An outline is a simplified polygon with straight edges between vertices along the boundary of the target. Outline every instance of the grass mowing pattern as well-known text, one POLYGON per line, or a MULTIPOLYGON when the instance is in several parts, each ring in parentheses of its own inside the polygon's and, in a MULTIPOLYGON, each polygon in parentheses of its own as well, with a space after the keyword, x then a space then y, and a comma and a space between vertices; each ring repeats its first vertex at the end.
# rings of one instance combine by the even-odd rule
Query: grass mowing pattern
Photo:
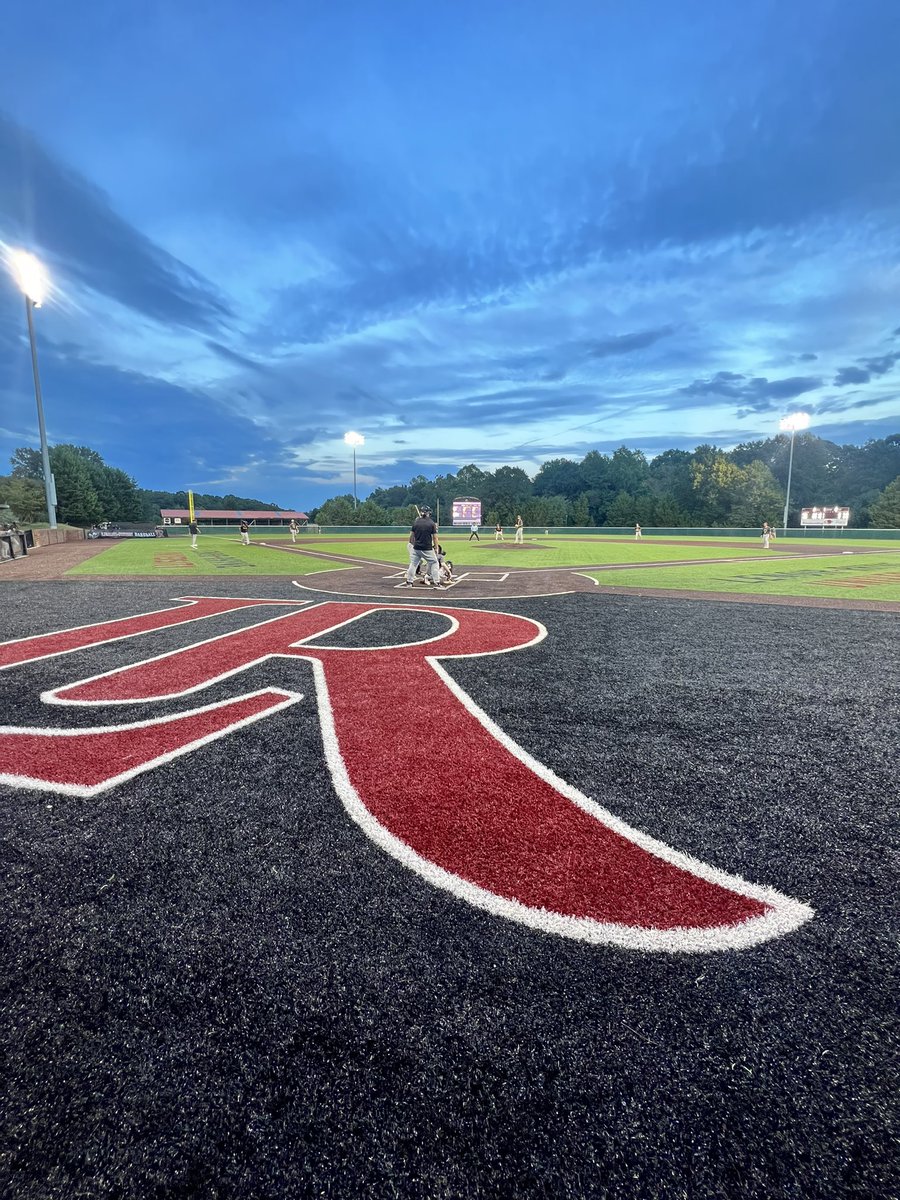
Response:
POLYGON ((703 564, 634 570, 614 570, 585 573, 602 585, 612 586, 819 598, 864 599, 900 602, 900 553, 865 556, 862 551, 855 551, 853 557, 842 555, 836 558, 816 558, 809 561, 773 559, 751 563, 703 564))
MULTIPOLYGON (((693 1200, 848 1200, 897 1195, 898 1093, 890 1065, 899 1051, 896 870, 890 858, 898 772, 895 707, 900 678, 900 643, 893 614, 803 610, 620 596, 583 595, 503 604, 546 624, 549 637, 526 653, 455 662, 451 673, 497 723, 539 760, 627 820, 686 852, 809 901, 817 916, 795 935, 736 954, 661 956, 570 943, 488 916, 427 885, 380 851, 345 816, 325 768, 314 705, 305 703, 87 802, 0 787, 6 987, 0 1000, 10 1141, 2 1180, 10 1200, 207 1197, 231 1200, 382 1197, 638 1200, 688 1196, 693 1200)), ((0 709, 21 724, 89 726, 121 714, 41 705, 40 690, 184 645, 214 630, 181 628, 0 673, 0 709)), ((133 584, 8 584, 4 636, 12 638, 136 613, 133 584)), ((277 658, 204 692, 204 702, 263 685, 312 690, 301 665, 277 658)), ((173 585, 149 581, 139 591, 144 612, 166 606, 173 585)), ((206 581, 204 591, 257 596, 258 582, 206 581)), ((130 707, 127 720, 159 714, 160 705, 130 707)))
MULTIPOLYGON (((721 559, 754 557, 763 553, 761 546, 754 543, 744 547, 723 547, 718 539, 711 539, 702 545, 678 545, 659 540, 636 542, 625 539, 582 537, 569 539, 529 538, 521 548, 509 539, 502 545, 484 539, 479 543, 470 543, 464 535, 441 533, 440 540, 449 557, 461 569, 528 567, 533 568, 563 568, 599 565, 607 563, 634 563, 712 558, 721 559)), ((408 561, 407 532, 400 529, 396 537, 378 535, 365 538, 310 538, 298 549, 335 555, 349 555, 368 561, 404 564, 408 561)), ((261 540, 281 545, 291 545, 289 540, 266 537, 261 540)), ((298 561, 306 555, 296 555, 298 561)))
POLYGON ((189 539, 133 539, 114 543, 106 550, 71 569, 67 574, 85 576, 122 575, 163 575, 177 577, 208 576, 297 576, 327 569, 340 568, 342 564, 311 558, 305 554, 289 555, 257 545, 243 546, 238 539, 216 538, 201 539, 197 550, 191 550, 189 539))

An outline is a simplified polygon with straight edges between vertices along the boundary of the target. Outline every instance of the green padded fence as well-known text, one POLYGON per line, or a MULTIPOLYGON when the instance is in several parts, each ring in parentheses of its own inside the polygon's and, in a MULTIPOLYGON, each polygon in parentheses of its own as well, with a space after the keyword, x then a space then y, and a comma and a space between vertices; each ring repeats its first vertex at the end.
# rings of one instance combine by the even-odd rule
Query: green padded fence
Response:
MULTIPOLYGON (((777 528, 777 538, 806 539, 833 539, 848 538, 874 540, 892 539, 900 541, 900 529, 808 529, 790 528, 786 531, 777 528)), ((641 528, 645 539, 656 537, 682 537, 760 538, 760 528, 698 527, 645 527, 641 528)), ((409 529, 405 526, 322 526, 320 534, 310 529, 301 529, 297 540, 313 541, 320 537, 358 537, 364 535, 401 536, 409 529)), ((633 537, 635 527, 588 527, 574 526, 564 527, 526 526, 526 537, 556 536, 633 537)), ((201 524, 201 534, 238 538, 238 526, 206 526, 201 524)), ((287 534, 288 526, 251 526, 251 538, 264 541, 267 534, 287 534)), ((169 537, 189 536, 187 525, 166 527, 169 537)), ((493 527, 483 526, 480 530, 482 541, 493 537, 493 527)), ((514 526, 506 525, 503 530, 507 541, 514 537, 514 526)), ((470 528, 466 526, 455 527, 458 532, 467 534, 470 528)), ((443 532, 449 532, 454 527, 442 526, 443 532)))

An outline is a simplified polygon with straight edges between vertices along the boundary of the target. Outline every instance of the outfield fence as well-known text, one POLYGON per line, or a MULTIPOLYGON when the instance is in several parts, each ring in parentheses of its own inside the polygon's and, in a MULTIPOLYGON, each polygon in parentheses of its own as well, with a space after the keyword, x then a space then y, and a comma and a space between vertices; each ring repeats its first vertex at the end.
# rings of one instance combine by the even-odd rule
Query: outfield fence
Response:
MULTIPOLYGON (((744 528, 722 527, 652 527, 642 526, 643 538, 662 537, 684 537, 761 538, 760 527, 744 528)), ((783 532, 780 527, 776 530, 777 538, 806 539, 823 538, 900 539, 900 529, 810 529, 790 528, 783 532)), ((634 537, 634 525, 622 527, 572 526, 563 527, 543 526, 526 526, 524 532, 525 537, 564 536, 634 537)), ((408 526, 321 526, 321 536, 357 536, 361 534, 401 534, 407 530, 408 526)), ((469 526, 441 526, 442 533, 455 532, 468 535, 469 526)), ((494 531, 492 525, 479 528, 481 540, 492 540, 494 531)), ((504 528, 505 539, 510 540, 514 535, 514 527, 507 524, 504 528)))
MULTIPOLYGON (((786 531, 776 529, 777 539, 787 538, 804 540, 849 538, 871 540, 883 539, 900 541, 900 529, 851 529, 819 529, 790 528, 786 531)), ((706 527, 644 527, 641 531, 645 540, 655 537, 684 537, 761 538, 760 528, 706 527)), ((320 537, 356 537, 372 535, 403 537, 408 531, 408 526, 361 526, 327 526, 304 528, 298 532, 298 541, 314 542, 320 537)), ((558 537, 634 537, 634 526, 617 527, 575 526, 562 527, 526 526, 523 535, 529 538, 558 537)), ((260 541, 273 534, 289 534, 288 526, 250 526, 251 538, 260 541)), ((200 524, 202 536, 239 536, 237 526, 207 526, 200 524)), ((165 536, 171 538, 188 537, 188 526, 165 526, 165 536)), ((443 534, 454 532, 468 536, 469 527, 441 526, 443 534)), ((484 526, 479 529, 481 541, 493 540, 494 527, 484 526)), ((514 527, 507 524, 504 528, 505 541, 512 541, 515 532, 514 527)))

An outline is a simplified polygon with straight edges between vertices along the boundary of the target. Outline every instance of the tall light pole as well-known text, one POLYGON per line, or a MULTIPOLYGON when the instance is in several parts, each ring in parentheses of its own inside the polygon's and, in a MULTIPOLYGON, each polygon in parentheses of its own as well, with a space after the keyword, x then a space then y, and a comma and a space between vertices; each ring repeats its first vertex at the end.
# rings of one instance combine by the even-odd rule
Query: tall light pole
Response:
POLYGON ((364 436, 354 431, 348 431, 344 436, 344 442, 353 448, 353 481, 354 509, 356 509, 358 504, 357 491, 356 449, 364 444, 365 440, 364 436))
POLYGON ((48 278, 42 265, 32 254, 22 251, 15 251, 9 257, 12 272, 25 298, 26 316, 29 336, 38 419, 44 481, 49 524, 51 529, 57 528, 55 487, 51 470, 44 418, 33 317, 33 309, 41 306, 48 289, 48 278))
POLYGON ((810 417, 808 413, 798 412, 783 418, 780 422, 780 430, 791 432, 788 477, 787 475, 786 497, 783 518, 783 529, 786 533, 789 511, 790 494, 795 433, 799 430, 808 429, 810 422, 810 417))

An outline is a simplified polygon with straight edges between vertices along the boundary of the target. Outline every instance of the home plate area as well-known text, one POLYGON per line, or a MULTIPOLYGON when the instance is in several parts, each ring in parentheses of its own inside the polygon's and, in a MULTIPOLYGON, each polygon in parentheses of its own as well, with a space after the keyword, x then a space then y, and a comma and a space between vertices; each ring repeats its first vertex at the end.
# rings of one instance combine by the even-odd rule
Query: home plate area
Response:
MULTIPOLYGON (((456 587, 464 583, 499 584, 505 583, 510 577, 510 571, 460 571, 454 573, 452 577, 448 582, 448 587, 456 587)), ((405 569, 383 576, 384 580, 397 585, 406 579, 406 573, 405 569)), ((420 573, 416 583, 425 588, 433 586, 430 579, 420 573)))
POLYGON ((196 595, 156 582, 8 583, 0 655, 0 811, 3 820, 7 1130, 3 1194, 12 1197, 692 1197, 877 1197, 897 1194, 896 872, 890 857, 898 765, 895 717, 900 660, 895 614, 585 593, 465 602, 462 590, 397 592, 382 566, 383 597, 340 597, 256 579, 203 580, 196 595))
MULTIPOLYGON (((543 569, 513 568, 509 570, 483 568, 455 571, 447 593, 453 593, 454 600, 502 600, 580 592, 597 591, 593 580, 571 569, 543 569)), ((293 583, 298 589, 344 596, 382 596, 393 601, 403 600, 406 567, 391 568, 383 564, 366 564, 357 566, 341 567, 298 577, 293 583)), ((424 575, 418 575, 414 588, 425 593, 430 586, 424 575)))

